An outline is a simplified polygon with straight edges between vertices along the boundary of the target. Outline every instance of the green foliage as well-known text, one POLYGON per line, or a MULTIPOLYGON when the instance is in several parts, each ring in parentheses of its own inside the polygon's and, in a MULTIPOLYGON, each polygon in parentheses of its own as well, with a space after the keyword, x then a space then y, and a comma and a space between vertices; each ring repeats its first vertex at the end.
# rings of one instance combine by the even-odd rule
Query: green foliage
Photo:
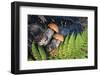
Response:
POLYGON ((72 34, 71 39, 70 36, 69 35, 64 39, 66 40, 62 43, 61 44, 58 48, 59 53, 57 54, 59 54, 59 58, 62 59, 70 58, 71 53, 72 52, 67 49, 73 49, 72 48, 70 44, 69 46, 68 43, 72 44, 73 46, 72 41, 73 43, 73 36, 72 34), (70 39, 69 41, 69 37, 70 39), (60 48, 59 49, 59 47, 60 47, 60 48), (71 47, 71 48, 70 48, 70 47, 71 47))
MULTIPOLYGON (((46 60, 47 58, 47 56, 43 47, 41 46, 36 46, 33 40, 32 47, 32 52, 31 53, 33 57, 37 60, 46 60)), ((30 57, 29 60, 32 60, 30 57)))
POLYGON ((81 35, 79 34, 78 34, 75 41, 75 48, 74 55, 75 53, 74 58, 85 58, 85 53, 86 55, 85 51, 80 50, 84 47, 83 46, 84 42, 81 35))
POLYGON ((42 46, 38 46, 39 54, 40 52, 41 58, 42 60, 46 60, 47 58, 44 48, 42 46))
POLYGON ((87 34, 87 30, 83 31, 81 35, 80 33, 76 35, 73 33, 70 37, 69 34, 66 38, 65 36, 65 40, 63 44, 62 42, 58 49, 59 54, 58 52, 59 55, 59 58, 62 59, 75 59, 86 58, 87 56, 87 49, 88 51, 87 47, 88 43, 87 45, 88 38, 87 34))
POLYGON ((32 56, 37 60, 41 60, 41 57, 37 48, 33 40, 32 47, 32 56))
POLYGON ((47 53, 45 51, 43 46, 37 46, 37 48, 35 44, 33 40, 32 47, 32 53, 33 57, 37 60, 45 60, 50 59, 48 60, 55 59, 81 59, 89 57, 87 56, 88 54, 88 42, 87 44, 88 40, 87 30, 85 29, 84 31, 76 35, 75 33, 71 34, 72 35, 67 35, 65 38, 64 42, 61 42, 61 43, 57 49, 56 48, 57 53, 56 51, 57 54, 53 57, 51 55, 47 55, 47 53))

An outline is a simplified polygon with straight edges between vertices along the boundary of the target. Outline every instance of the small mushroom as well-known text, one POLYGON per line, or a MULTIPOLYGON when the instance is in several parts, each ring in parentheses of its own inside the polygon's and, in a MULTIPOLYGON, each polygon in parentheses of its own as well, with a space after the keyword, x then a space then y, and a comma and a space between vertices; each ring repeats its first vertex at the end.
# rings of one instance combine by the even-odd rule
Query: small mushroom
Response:
POLYGON ((49 26, 47 27, 49 27, 45 32, 42 37, 42 38, 38 44, 40 45, 44 45, 44 46, 48 44, 48 43, 52 37, 55 31, 57 34, 59 32, 58 27, 55 23, 51 23, 47 25, 49 26))
POLYGON ((51 52, 58 47, 60 43, 64 41, 64 36, 60 34, 56 34, 52 37, 54 38, 51 42, 51 43, 47 45, 47 49, 50 53, 51 52))

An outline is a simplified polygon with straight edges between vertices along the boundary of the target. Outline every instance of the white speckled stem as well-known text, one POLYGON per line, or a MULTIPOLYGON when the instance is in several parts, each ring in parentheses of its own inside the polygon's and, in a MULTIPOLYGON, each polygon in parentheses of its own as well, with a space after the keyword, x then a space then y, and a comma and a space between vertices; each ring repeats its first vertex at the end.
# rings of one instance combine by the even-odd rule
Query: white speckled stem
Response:
POLYGON ((50 40, 52 37, 54 33, 54 31, 52 29, 48 28, 44 34, 43 37, 39 43, 41 45, 47 45, 50 40))

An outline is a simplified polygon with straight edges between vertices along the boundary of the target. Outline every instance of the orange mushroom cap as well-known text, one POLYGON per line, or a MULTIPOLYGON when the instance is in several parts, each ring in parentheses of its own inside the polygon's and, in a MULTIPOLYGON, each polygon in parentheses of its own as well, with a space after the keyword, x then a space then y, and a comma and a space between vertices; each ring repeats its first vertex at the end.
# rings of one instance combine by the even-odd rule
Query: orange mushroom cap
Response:
POLYGON ((49 23, 48 26, 50 28, 56 32, 58 33, 59 31, 57 24, 53 23, 49 23))
POLYGON ((60 34, 54 34, 53 38, 58 39, 56 40, 64 41, 64 36, 60 34))

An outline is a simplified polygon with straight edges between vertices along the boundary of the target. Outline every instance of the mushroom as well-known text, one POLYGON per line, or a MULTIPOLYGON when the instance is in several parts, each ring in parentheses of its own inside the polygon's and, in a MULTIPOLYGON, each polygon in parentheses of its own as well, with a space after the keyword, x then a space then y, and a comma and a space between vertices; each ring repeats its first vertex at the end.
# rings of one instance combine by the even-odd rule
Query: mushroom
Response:
POLYGON ((53 23, 49 23, 51 24, 48 24, 48 27, 58 33, 59 31, 57 24, 53 23))
POLYGON ((45 32, 42 37, 42 38, 38 44, 40 45, 44 45, 44 46, 48 44, 48 43, 52 37, 55 31, 57 34, 59 31, 57 24, 53 23, 49 23, 51 24, 48 24, 48 28, 49 27, 45 32))
POLYGON ((64 41, 64 36, 60 34, 54 34, 53 38, 55 38, 51 41, 52 42, 47 45, 47 49, 50 53, 51 52, 55 49, 60 45, 60 43, 64 41))

